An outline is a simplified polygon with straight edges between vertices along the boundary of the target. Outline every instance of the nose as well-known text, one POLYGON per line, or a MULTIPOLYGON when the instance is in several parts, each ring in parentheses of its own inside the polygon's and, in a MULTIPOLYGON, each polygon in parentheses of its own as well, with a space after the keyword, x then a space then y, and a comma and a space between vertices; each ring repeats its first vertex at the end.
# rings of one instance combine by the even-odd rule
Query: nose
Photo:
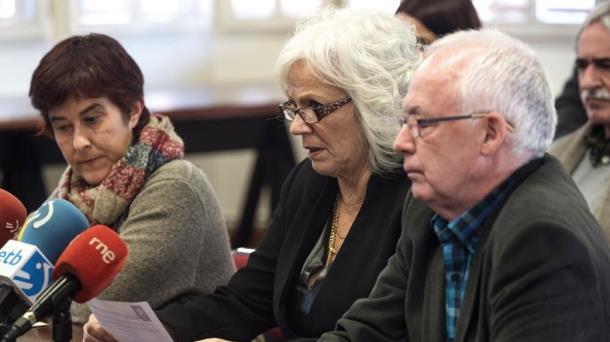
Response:
POLYGON ((73 142, 73 148, 76 150, 83 150, 91 146, 91 142, 85 129, 80 128, 76 125, 74 129, 73 142))
POLYGON ((292 135, 300 135, 312 133, 312 129, 310 125, 304 122, 300 115, 295 115, 295 117, 290 126, 289 130, 292 135))
POLYGON ((400 130, 397 136, 394 141, 393 146, 394 151, 404 154, 415 154, 415 142, 411 135, 410 130, 408 125, 404 124, 400 130))
POLYGON ((597 68, 593 63, 589 63, 585 68, 579 71, 579 84, 582 89, 590 89, 602 86, 601 79, 599 74, 599 70, 597 68))

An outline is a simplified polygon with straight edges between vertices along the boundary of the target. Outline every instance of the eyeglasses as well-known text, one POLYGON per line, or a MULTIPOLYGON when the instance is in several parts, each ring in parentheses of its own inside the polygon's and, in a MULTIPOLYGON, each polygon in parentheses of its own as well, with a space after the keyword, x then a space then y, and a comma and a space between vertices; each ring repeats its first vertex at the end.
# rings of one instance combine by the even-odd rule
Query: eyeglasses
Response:
POLYGON ((433 39, 429 37, 416 36, 416 40, 419 46, 422 50, 426 47, 430 45, 432 43, 433 39))
MULTIPOLYGON (((440 117, 426 118, 417 118, 411 115, 405 116, 402 121, 403 127, 405 124, 408 126, 410 135, 414 139, 422 136, 422 129, 440 123, 444 122, 468 119, 476 119, 481 118, 486 116, 491 112, 474 112, 474 113, 451 116, 440 117)), ((508 126, 508 132, 514 132, 514 126, 507 122, 508 126)))
POLYGON ((351 97, 347 96, 334 102, 325 105, 296 108, 295 102, 291 100, 278 105, 279 110, 282 112, 286 120, 290 121, 294 121, 297 114, 307 123, 312 124, 316 123, 333 112, 337 110, 346 104, 352 101, 351 97))

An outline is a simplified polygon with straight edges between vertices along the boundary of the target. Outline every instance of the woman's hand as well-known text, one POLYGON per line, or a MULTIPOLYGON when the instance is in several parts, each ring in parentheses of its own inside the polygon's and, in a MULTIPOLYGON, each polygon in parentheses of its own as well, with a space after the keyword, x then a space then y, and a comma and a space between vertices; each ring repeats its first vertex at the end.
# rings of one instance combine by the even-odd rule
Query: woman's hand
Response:
POLYGON ((104 329, 96 318, 92 313, 83 328, 84 332, 83 333, 83 342, 117 342, 112 335, 105 330, 104 329))

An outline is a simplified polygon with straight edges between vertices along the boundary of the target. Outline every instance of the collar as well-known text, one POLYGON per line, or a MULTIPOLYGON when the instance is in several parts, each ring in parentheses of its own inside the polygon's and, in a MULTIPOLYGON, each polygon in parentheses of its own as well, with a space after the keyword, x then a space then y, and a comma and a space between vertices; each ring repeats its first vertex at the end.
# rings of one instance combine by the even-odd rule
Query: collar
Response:
POLYGON ((583 137, 585 145, 590 154, 590 159, 593 167, 595 168, 601 166, 610 165, 610 139, 605 136, 604 128, 600 125, 592 125, 590 129, 587 134, 583 137))
POLYGON ((514 179, 517 175, 514 173, 484 198, 474 206, 453 220, 449 222, 436 213, 432 218, 432 222, 433 228, 441 243, 448 243, 452 237, 459 241, 473 254, 475 253, 476 245, 479 240, 477 229, 494 210, 506 196, 514 183, 514 179))

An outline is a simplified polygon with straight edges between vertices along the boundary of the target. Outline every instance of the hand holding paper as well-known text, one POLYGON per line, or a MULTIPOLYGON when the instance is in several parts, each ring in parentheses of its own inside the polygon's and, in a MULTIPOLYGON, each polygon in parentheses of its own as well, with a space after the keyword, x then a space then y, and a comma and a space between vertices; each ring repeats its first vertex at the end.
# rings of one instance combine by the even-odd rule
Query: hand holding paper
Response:
MULTIPOLYGON (((106 331, 117 341, 123 342, 140 341, 148 341, 171 342, 173 341, 147 302, 127 302, 105 301, 94 299, 87 303, 91 311, 97 320, 106 331)), ((88 322, 85 328, 85 336, 84 341, 113 341, 106 335, 98 332, 95 336, 90 336, 89 340, 86 336, 92 332, 86 328, 92 326, 93 322, 88 322)))

